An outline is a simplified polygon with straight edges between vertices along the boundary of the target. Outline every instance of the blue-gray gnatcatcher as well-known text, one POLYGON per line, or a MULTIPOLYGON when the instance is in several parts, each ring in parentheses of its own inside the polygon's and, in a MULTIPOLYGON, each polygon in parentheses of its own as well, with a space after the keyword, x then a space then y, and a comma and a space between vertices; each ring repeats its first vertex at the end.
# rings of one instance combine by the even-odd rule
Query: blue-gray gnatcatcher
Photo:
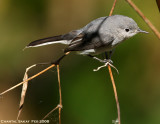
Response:
POLYGON ((66 34, 62 35, 55 36, 42 39, 31 42, 26 48, 33 47, 37 47, 52 44, 58 43, 67 45, 65 51, 64 49, 65 54, 67 52, 74 51, 78 51, 79 54, 86 55, 93 57, 92 55, 100 54, 100 53, 112 51, 116 46, 126 39, 130 38, 131 37, 140 32, 144 33, 148 33, 148 32, 141 30, 133 19, 126 16, 120 15, 112 15, 114 16, 102 17, 94 20, 82 28, 77 30, 72 31, 66 34))

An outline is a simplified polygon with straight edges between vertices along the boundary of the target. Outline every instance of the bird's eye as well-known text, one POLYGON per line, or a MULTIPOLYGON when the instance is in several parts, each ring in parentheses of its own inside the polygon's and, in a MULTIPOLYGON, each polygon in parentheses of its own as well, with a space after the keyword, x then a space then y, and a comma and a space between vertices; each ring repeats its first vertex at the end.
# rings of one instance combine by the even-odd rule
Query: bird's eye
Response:
POLYGON ((125 29, 126 32, 130 32, 129 31, 128 27, 127 29, 125 29))

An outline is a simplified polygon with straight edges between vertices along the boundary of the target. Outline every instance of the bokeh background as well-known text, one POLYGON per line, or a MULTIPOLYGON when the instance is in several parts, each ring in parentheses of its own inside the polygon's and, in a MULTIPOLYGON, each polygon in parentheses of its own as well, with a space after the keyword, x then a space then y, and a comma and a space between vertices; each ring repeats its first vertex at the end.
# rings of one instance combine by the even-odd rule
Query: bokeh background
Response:
MULTIPOLYGON (((29 43, 34 40, 50 36, 66 33, 72 30, 77 29, 82 27, 92 20, 102 16, 108 16, 114 0, 0 0, 0 84, 0 92, 1 92, 22 81, 25 70, 25 68, 33 64, 41 62, 47 62, 56 59, 63 54, 64 45, 53 45, 36 48, 31 48, 24 51, 22 49, 29 43)), ((123 0, 118 0, 114 13, 115 14, 122 14, 133 18, 143 30, 150 32, 149 34, 139 34, 129 39, 116 48, 115 52, 112 58, 114 64, 118 69, 120 73, 119 76, 114 69, 113 74, 115 79, 120 103, 122 124, 156 124, 160 122, 160 41, 151 30, 133 9, 123 0)), ((62 124, 111 124, 117 117, 117 113, 113 90, 109 75, 108 70, 104 68, 97 72, 93 72, 93 70, 102 64, 84 56, 79 56, 74 53, 71 54, 63 60, 60 66, 62 89, 63 106, 62 115, 62 124)), ((20 119, 25 120, 29 120, 31 119, 38 120, 42 118, 52 109, 58 104, 59 100, 57 76, 56 69, 52 69, 29 82, 27 93, 23 110, 20 119)), ((21 87, 19 87, 14 90, 9 92, 0 98, 0 120, 16 119, 19 103, 21 91, 21 87)), ((157 28, 160 32, 160 15, 155 0, 134 0, 134 2, 157 28)), ((56 111, 47 118, 51 124, 58 124, 58 111, 56 111)), ((32 69, 29 73, 30 76, 45 68, 47 66, 39 66, 32 69)), ((103 57, 101 54, 99 57, 103 57)))

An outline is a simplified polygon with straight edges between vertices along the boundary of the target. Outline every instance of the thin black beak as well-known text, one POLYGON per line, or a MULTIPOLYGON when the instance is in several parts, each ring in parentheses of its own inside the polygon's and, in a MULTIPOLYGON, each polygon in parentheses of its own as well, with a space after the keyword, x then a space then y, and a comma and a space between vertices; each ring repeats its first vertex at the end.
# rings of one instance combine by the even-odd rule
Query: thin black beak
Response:
POLYGON ((148 32, 140 29, 140 28, 136 31, 143 33, 150 33, 148 32))

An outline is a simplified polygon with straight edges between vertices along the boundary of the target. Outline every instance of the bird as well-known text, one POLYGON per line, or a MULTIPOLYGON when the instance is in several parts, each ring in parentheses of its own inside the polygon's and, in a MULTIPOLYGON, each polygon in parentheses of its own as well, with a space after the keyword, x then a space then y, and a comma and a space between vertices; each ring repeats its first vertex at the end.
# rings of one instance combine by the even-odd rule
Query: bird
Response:
MULTIPOLYGON (((64 54, 66 55, 66 53, 74 51, 81 55, 85 55, 102 62, 106 63, 108 60, 111 61, 111 57, 114 50, 119 44, 131 37, 139 33, 147 33, 149 32, 140 29, 137 24, 132 18, 122 15, 113 15, 111 16, 101 17, 94 20, 89 23, 85 26, 79 29, 71 31, 68 33, 61 35, 50 37, 45 38, 33 41, 26 46, 26 48, 34 47, 38 47, 53 44, 65 44, 66 46, 64 50, 64 54), (102 60, 100 59, 98 58, 94 56, 102 53, 106 53, 106 58, 108 59, 102 60), (108 56, 109 53, 109 58, 108 56)), ((61 59, 63 58, 62 56, 61 59)))

